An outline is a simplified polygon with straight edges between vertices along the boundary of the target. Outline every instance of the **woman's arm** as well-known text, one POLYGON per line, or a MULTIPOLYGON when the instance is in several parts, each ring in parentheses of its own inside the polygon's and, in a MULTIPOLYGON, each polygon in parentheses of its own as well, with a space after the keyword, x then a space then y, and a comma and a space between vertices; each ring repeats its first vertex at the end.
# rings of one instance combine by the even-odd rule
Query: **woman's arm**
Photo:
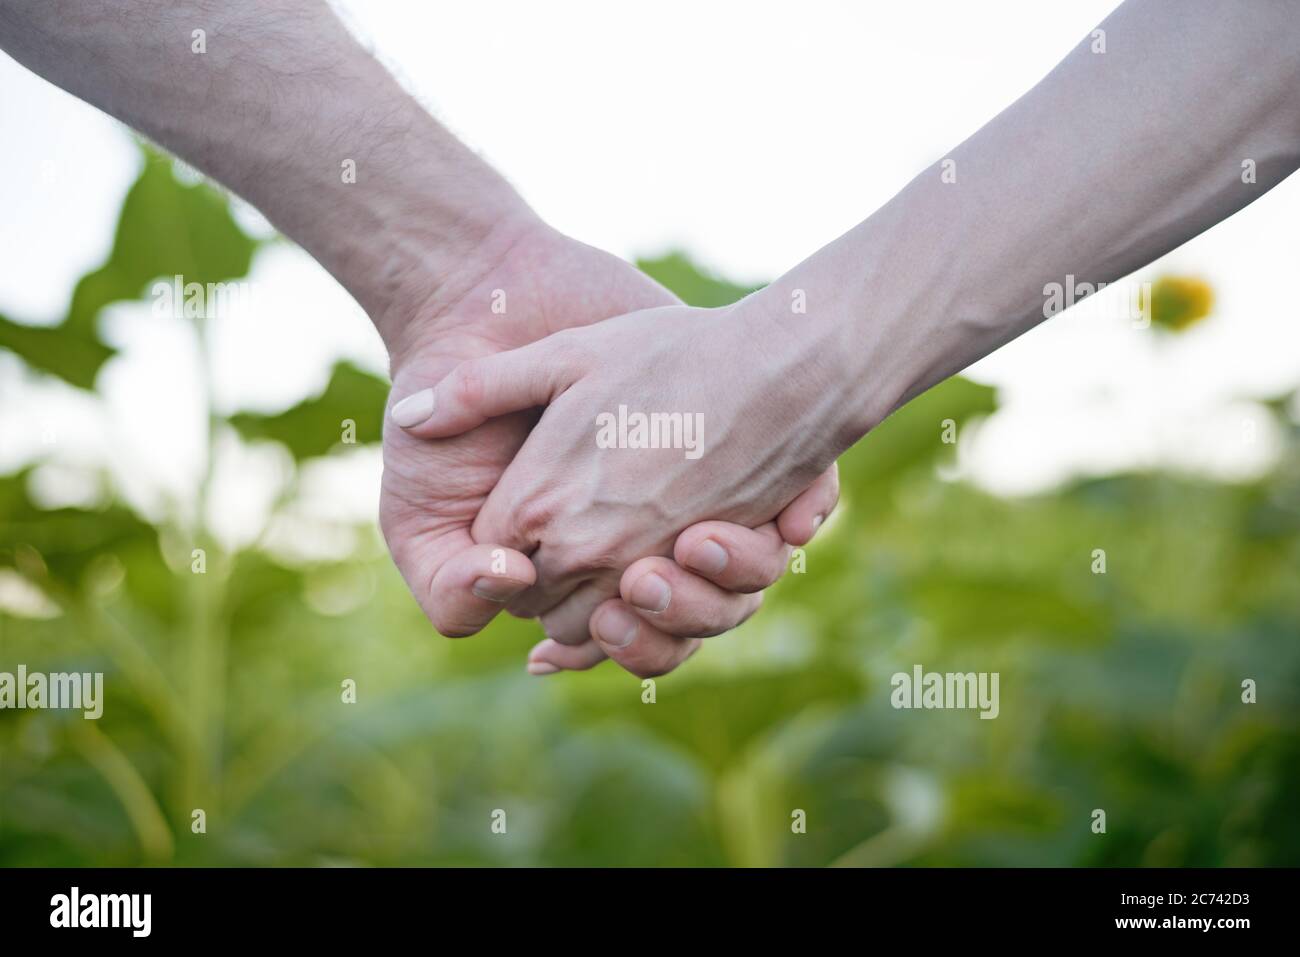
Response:
MULTIPOLYGON (((677 531, 707 516, 751 525, 772 518, 805 483, 902 403, 1040 322, 1050 313, 1049 284, 1111 282, 1137 269, 1253 201, 1300 165, 1300 6, 1281 0, 1244 4, 1205 0, 1129 0, 1051 74, 871 217, 760 292, 723 311, 660 309, 551 337, 523 349, 461 366, 432 389, 427 420, 405 424, 418 436, 451 436, 496 415, 541 404, 549 408, 483 508, 474 534, 530 551, 540 577, 532 592, 557 596, 612 577, 632 559, 666 554, 677 531), (698 425, 691 455, 631 436, 618 447, 601 446, 600 424, 625 411, 698 425)), ((648 627, 602 605, 591 618, 592 629, 611 655, 627 655, 648 627)), ((642 568, 638 562, 622 577, 623 597, 630 600, 642 568)))
POLYGON ((916 179, 883 208, 756 296, 755 306, 775 320, 764 328, 791 351, 840 357, 848 440, 855 440, 902 403, 1045 320, 1056 303, 1044 287, 1112 282, 1158 258, 1258 198, 1300 166, 1300 6, 1290 0, 1263 0, 1244 5, 1220 0, 1129 0, 1029 92, 916 179), (807 316, 789 316, 794 290, 804 290, 807 316))

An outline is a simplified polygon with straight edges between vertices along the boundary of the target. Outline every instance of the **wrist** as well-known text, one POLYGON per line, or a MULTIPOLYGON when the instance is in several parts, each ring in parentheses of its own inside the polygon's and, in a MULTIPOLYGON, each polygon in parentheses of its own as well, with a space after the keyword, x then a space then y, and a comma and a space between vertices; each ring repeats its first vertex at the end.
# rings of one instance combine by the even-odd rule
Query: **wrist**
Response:
POLYGON ((462 210, 435 209, 412 201, 398 219, 383 230, 377 247, 368 258, 365 299, 349 286, 370 315, 394 362, 437 334, 460 302, 500 267, 515 248, 535 241, 548 228, 519 198, 482 196, 462 210))
POLYGON ((1020 313, 1021 304, 1008 301, 1000 289, 979 289, 967 277, 964 236, 937 216, 932 196, 914 184, 885 207, 753 296, 755 313, 766 317, 765 335, 771 334, 794 358, 794 365, 820 370, 821 381, 835 399, 823 420, 842 453, 899 407, 1005 341, 1007 321, 999 317, 1020 313))
POLYGON ((272 170, 266 175, 230 179, 286 234, 297 241, 351 293, 370 317, 390 351, 406 336, 411 318, 462 296, 518 236, 541 225, 537 217, 505 179, 446 131, 374 61, 354 50, 349 39, 342 54, 358 81, 356 93, 348 98, 328 97, 316 81, 303 81, 307 88, 288 99, 317 107, 309 126, 271 134, 265 164, 244 164, 272 170))
POLYGON ((739 320, 777 363, 765 376, 777 388, 786 382, 793 391, 788 399, 801 408, 803 418, 817 431, 828 450, 826 465, 844 453, 887 416, 895 406, 895 394, 905 387, 881 376, 875 366, 879 348, 868 310, 863 308, 863 296, 843 281, 832 281, 817 255, 736 305, 739 320))

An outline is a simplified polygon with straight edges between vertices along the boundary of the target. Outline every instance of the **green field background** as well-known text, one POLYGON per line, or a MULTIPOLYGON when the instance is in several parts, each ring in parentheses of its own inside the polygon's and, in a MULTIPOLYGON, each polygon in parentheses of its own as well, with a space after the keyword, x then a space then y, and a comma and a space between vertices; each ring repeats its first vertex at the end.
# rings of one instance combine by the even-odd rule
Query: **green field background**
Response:
MULTIPOLYGON (((433 634, 390 562, 373 522, 347 530, 355 544, 345 561, 294 560, 264 542, 232 554, 180 513, 150 521, 118 502, 101 509, 43 509, 32 499, 30 469, 0 477, 0 568, 39 589, 53 610, 33 618, 0 612, 0 670, 104 671, 107 696, 102 721, 58 711, 0 710, 0 865, 1300 865, 1300 432, 1283 395, 1271 405, 1287 449, 1270 475, 1238 485, 1160 472, 1107 475, 1018 500, 995 497, 947 475, 956 450, 939 439, 947 418, 964 434, 997 409, 995 390, 955 377, 898 412, 842 460, 842 508, 752 621, 655 683, 652 704, 641 681, 607 664, 590 673, 533 679, 522 666, 539 627, 504 617, 479 637, 452 642, 433 634), (890 675, 919 663, 930 670, 999 672, 1000 717, 984 722, 972 711, 898 711, 889 706, 890 675), (191 573, 193 548, 206 549, 206 573, 191 573), (1094 574, 1094 549, 1106 550, 1106 574, 1094 574), (356 704, 341 700, 344 680, 356 681, 356 704), (1244 680, 1256 682, 1257 702, 1242 702, 1244 680), (1106 812, 1106 833, 1093 833, 1094 809, 1106 812), (206 832, 193 833, 194 809, 205 813, 206 832), (505 834, 491 828, 496 810, 505 811, 505 834)), ((263 241, 244 233, 217 190, 177 178, 169 160, 149 154, 123 206, 110 259, 75 286, 63 324, 42 328, 0 316, 0 348, 21 357, 24 376, 57 378, 93 398, 98 373, 114 352, 99 336, 97 317, 110 303, 145 299, 154 280, 179 274, 204 284, 243 277, 263 241)), ((278 415, 211 415, 212 436, 282 444, 295 463, 356 452, 339 443, 341 420, 355 419, 360 443, 378 441, 386 382, 341 362, 325 391, 278 415)), ((747 293, 676 253, 639 264, 690 303, 718 306, 747 293)), ((1205 286, 1172 278, 1155 286, 1153 336, 1171 336, 1205 312, 1205 286)), ((276 507, 293 509, 294 489, 276 507)))

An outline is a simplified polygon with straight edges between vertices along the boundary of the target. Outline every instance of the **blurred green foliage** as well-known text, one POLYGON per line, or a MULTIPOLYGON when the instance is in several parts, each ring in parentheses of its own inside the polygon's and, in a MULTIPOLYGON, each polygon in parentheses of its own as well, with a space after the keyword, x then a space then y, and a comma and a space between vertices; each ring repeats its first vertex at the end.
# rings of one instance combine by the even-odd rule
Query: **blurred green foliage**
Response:
MULTIPOLYGON (((234 864, 1263 865, 1300 863, 1300 827, 1291 804, 1300 787, 1300 435, 1280 402, 1271 408, 1286 438, 1281 464, 1260 480, 1234 485, 1160 473, 1119 475, 1020 500, 1004 500, 944 477, 955 448, 939 440, 947 418, 964 431, 997 408, 992 390, 958 378, 929 392, 892 417, 842 460, 843 506, 754 620, 657 683, 651 705, 640 681, 607 665, 590 673, 534 680, 521 668, 537 626, 503 619, 479 637, 451 643, 432 634, 369 526, 354 530, 360 544, 346 561, 301 561, 255 546, 231 554, 179 517, 151 523, 126 507, 41 509, 32 499, 30 470, 0 478, 0 572, 41 590, 53 613, 30 618, 0 611, 0 670, 106 671, 105 717, 87 722, 76 712, 0 710, 0 865, 234 864), (929 670, 1000 672, 1001 716, 986 722, 970 711, 896 711, 889 705, 889 676, 920 662, 929 670), (1242 704, 1241 682, 1258 681, 1258 704, 1242 704), (493 809, 507 811, 508 833, 492 833, 493 809), (1094 808, 1106 810, 1107 834, 1091 833, 1094 808), (206 549, 206 573, 191 573, 193 548, 206 549), (357 704, 341 702, 343 680, 356 681, 357 704), (205 810, 207 833, 191 833, 192 811, 205 810), (1106 550, 1107 573, 1093 574, 1094 549, 1106 550), (795 810, 806 813, 806 834, 791 830, 795 810)), ((202 283, 243 276, 256 249, 212 188, 178 183, 167 160, 151 155, 125 202, 110 260, 77 284, 65 322, 43 330, 0 319, 0 343, 35 369, 87 390, 113 351, 98 340, 96 317, 106 303, 145 296, 151 282, 178 274, 202 283)), ((215 427, 286 445, 296 461, 337 453, 338 421, 353 417, 361 443, 378 440, 385 383, 341 362, 324 392, 279 415, 239 414, 215 427)), ((690 302, 718 306, 750 290, 702 272, 676 254, 639 264, 690 302)))
POLYGON ((347 362, 339 362, 335 366, 324 391, 281 413, 271 415, 237 412, 229 421, 246 439, 275 441, 287 447, 296 461, 324 455, 340 444, 340 423, 351 423, 352 439, 359 444, 376 443, 382 439, 382 416, 389 385, 383 380, 347 362))

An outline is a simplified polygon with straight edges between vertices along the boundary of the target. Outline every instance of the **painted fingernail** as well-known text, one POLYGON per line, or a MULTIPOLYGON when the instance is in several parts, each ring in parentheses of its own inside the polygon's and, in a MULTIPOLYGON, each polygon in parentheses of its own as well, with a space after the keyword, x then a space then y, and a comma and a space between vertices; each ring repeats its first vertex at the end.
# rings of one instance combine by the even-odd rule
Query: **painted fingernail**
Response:
POLYGON ((532 675, 539 676, 547 675, 559 672, 561 669, 551 663, 542 661, 530 661, 527 665, 527 672, 532 675))
POLYGON ((521 591, 526 587, 525 583, 506 578, 496 578, 480 577, 473 584, 471 590, 474 595, 482 599, 498 603, 504 603, 521 591))
POLYGON ((597 637, 601 643, 619 649, 627 647, 636 637, 639 630, 639 622, 634 616, 620 607, 611 607, 603 613, 597 623, 597 637))
POLYGON ((671 588, 663 578, 656 574, 651 573, 642 576, 633 586, 630 591, 631 604, 644 611, 652 613, 662 613, 668 606, 671 600, 671 588))
POLYGON ((725 549, 712 539, 705 539, 692 549, 687 558, 687 566, 708 575, 716 575, 722 572, 728 564, 729 557, 725 549))
POLYGON ((427 420, 433 413, 435 403, 433 388, 427 388, 406 397, 393 406, 390 413, 394 423, 403 428, 413 427, 427 420))

